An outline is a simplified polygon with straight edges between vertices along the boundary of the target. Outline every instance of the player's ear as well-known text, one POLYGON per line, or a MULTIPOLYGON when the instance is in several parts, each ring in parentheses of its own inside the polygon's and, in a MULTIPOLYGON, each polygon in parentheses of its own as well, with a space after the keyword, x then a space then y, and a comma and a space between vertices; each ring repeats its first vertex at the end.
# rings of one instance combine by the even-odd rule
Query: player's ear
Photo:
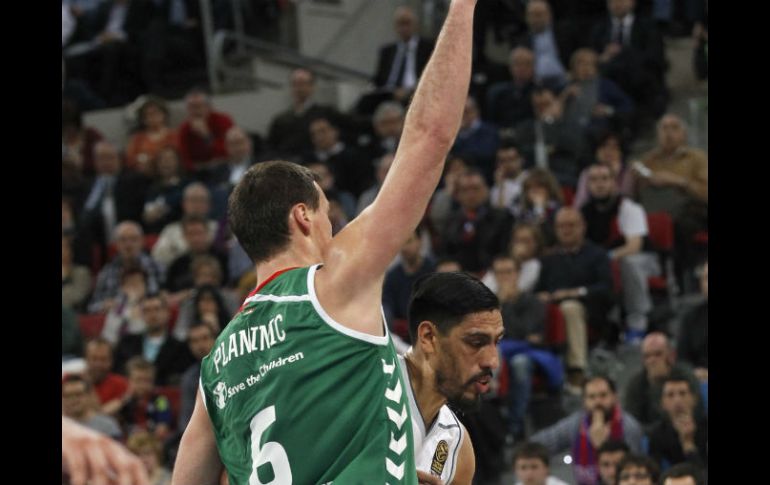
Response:
POLYGON ((303 235, 307 235, 310 233, 311 219, 310 208, 303 203, 298 203, 292 207, 290 214, 290 220, 294 222, 303 235))
POLYGON ((417 340, 423 352, 427 355, 429 355, 436 352, 436 347, 438 335, 438 329, 431 321, 424 320, 419 323, 417 330, 417 340))

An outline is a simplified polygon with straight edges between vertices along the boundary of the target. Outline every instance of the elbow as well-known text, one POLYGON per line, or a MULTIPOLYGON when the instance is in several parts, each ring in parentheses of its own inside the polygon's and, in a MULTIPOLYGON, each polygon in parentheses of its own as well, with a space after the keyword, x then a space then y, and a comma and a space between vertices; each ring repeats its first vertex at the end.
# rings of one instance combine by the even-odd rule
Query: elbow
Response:
POLYGON ((415 120, 415 123, 411 126, 408 132, 414 135, 414 139, 422 143, 430 145, 433 149, 447 154, 454 142, 459 128, 459 120, 455 127, 445 120, 415 120))

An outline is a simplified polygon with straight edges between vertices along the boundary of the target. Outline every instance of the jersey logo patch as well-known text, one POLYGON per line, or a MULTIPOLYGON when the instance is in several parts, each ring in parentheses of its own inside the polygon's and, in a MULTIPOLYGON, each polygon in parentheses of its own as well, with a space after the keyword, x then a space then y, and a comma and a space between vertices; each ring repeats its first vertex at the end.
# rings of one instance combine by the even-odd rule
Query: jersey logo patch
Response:
POLYGON ((226 402, 226 384, 223 382, 219 382, 216 386, 213 392, 216 396, 216 402, 215 400, 216 406, 220 409, 224 409, 226 402))
POLYGON ((441 440, 438 444, 435 451, 432 461, 431 466, 431 473, 437 476, 440 476, 443 470, 446 461, 448 457, 448 444, 445 440, 441 440))

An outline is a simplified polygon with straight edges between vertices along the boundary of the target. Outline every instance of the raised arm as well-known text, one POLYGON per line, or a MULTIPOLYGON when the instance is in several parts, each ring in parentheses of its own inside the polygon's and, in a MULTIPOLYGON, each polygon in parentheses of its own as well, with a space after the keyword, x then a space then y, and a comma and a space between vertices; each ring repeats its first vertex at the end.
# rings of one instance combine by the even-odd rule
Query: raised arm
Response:
POLYGON ((356 311, 345 312, 341 307, 353 299, 368 305, 379 300, 385 270, 421 219, 440 178, 446 156, 458 131, 463 109, 468 93, 471 68, 472 33, 473 13, 476 0, 452 0, 443 28, 439 35, 435 50, 422 75, 407 115, 401 140, 392 166, 375 201, 334 238, 330 251, 325 255, 326 271, 319 272, 319 279, 326 280, 318 289, 321 302, 329 306, 330 314, 345 325, 348 312, 355 320, 369 320, 358 330, 376 332, 380 323, 377 315, 362 316, 356 311), (346 301, 336 300, 332 292, 343 293, 346 301))

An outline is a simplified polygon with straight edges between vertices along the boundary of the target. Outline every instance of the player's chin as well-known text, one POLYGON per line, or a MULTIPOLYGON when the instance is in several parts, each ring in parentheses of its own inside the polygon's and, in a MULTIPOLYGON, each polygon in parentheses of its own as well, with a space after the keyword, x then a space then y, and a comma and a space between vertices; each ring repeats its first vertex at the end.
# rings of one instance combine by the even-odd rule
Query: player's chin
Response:
POLYGON ((452 404, 459 409, 464 412, 478 412, 481 407, 481 395, 474 390, 472 391, 468 391, 464 393, 456 399, 451 400, 452 404))

